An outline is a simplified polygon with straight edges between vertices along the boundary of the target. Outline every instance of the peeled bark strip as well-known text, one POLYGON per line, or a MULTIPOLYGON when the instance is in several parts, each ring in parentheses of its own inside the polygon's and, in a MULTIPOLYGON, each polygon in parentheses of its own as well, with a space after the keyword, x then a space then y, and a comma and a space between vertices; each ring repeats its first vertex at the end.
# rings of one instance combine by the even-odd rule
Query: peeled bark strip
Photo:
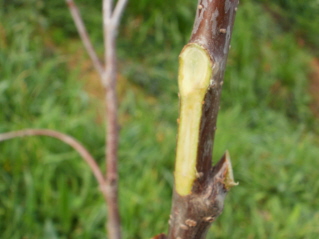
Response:
POLYGON ((170 226, 167 239, 200 239, 205 237, 210 225, 222 213, 225 197, 229 189, 235 184, 229 155, 227 151, 219 162, 212 167, 212 148, 214 141, 219 104, 230 41, 238 0, 199 0, 196 17, 191 38, 180 54, 179 80, 180 102, 180 112, 175 171, 175 187, 173 197, 173 203, 169 222, 170 226))

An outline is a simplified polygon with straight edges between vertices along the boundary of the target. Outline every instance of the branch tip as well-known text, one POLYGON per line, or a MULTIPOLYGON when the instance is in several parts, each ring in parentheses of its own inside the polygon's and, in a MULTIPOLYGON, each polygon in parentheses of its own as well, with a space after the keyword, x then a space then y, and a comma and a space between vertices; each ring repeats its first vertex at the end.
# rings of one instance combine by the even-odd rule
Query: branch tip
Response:
POLYGON ((124 10, 128 0, 119 0, 116 5, 112 15, 112 19, 113 23, 115 26, 115 28, 117 28, 119 23, 119 21, 124 10))

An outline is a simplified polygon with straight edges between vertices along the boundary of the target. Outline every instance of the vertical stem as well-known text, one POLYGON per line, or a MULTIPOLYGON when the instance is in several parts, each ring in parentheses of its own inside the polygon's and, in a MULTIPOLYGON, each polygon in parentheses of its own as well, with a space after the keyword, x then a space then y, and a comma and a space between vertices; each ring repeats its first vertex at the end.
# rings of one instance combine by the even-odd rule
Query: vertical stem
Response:
POLYGON ((106 89, 106 95, 105 99, 106 107, 106 118, 107 124, 106 141, 106 157, 107 167, 106 180, 108 189, 107 202, 109 207, 108 210, 108 226, 109 238, 114 239, 120 239, 120 219, 118 205, 118 180, 117 159, 118 137, 119 130, 118 129, 117 104, 116 81, 116 64, 115 45, 115 41, 110 37, 108 40, 108 48, 107 67, 106 71, 108 74, 108 86, 106 89))
POLYGON ((175 171, 175 185, 171 213, 169 222, 170 226, 167 239, 204 239, 210 226, 222 212, 226 195, 230 188, 235 185, 229 154, 225 153, 219 162, 212 166, 212 149, 213 145, 220 99, 230 41, 238 0, 198 0, 197 12, 190 41, 184 48, 180 55, 179 86, 181 105, 180 110, 179 127, 175 171))
POLYGON ((117 99, 116 88, 116 60, 115 27, 112 22, 111 16, 112 10, 112 0, 103 0, 103 25, 105 49, 105 60, 106 68, 103 77, 103 82, 107 82, 105 86, 106 90, 105 102, 106 106, 106 121, 107 125, 106 136, 106 163, 107 167, 106 174, 106 189, 104 193, 105 198, 108 205, 108 221, 107 225, 108 233, 110 239, 121 239, 120 222, 120 218, 118 204, 118 180, 117 159, 118 137, 117 99))
POLYGON ((82 40, 87 50, 96 69, 100 75, 102 83, 105 88, 106 122, 106 145, 105 149, 106 171, 106 180, 101 180, 100 186, 108 208, 108 222, 107 226, 108 234, 110 239, 121 239, 120 226, 120 218, 118 204, 118 179, 117 160, 118 138, 119 137, 117 109, 118 105, 117 100, 116 86, 117 76, 116 47, 116 36, 120 18, 128 1, 129 0, 118 0, 113 12, 113 0, 103 0, 103 29, 105 53, 104 52, 105 68, 99 60, 90 40, 79 12, 73 0, 66 0, 82 40))

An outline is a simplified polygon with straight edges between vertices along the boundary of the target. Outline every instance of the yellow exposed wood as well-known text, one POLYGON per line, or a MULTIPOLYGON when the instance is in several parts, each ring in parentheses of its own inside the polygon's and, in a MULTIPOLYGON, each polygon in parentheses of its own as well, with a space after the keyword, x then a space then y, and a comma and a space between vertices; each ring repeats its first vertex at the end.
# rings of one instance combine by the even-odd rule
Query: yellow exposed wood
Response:
POLYGON ((176 159, 175 172, 175 186, 176 190, 179 194, 184 196, 190 194, 192 189, 193 183, 196 177, 196 162, 199 136, 200 124, 202 113, 203 101, 209 85, 212 74, 212 62, 208 54, 201 46, 192 43, 187 45, 180 54, 179 65, 179 72, 178 81, 181 105, 180 108, 180 116, 178 134, 176 159))

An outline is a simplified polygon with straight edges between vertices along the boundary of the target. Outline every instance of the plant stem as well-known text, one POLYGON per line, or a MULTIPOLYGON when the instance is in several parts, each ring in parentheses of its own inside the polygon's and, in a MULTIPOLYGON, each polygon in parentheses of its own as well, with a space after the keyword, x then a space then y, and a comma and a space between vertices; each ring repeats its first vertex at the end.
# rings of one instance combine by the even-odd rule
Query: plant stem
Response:
POLYGON ((90 39, 85 26, 82 20, 81 16, 77 7, 73 0, 66 0, 68 6, 70 10, 71 15, 74 21, 79 34, 84 45, 92 61, 93 65, 98 73, 99 73, 100 77, 102 77, 104 71, 103 66, 102 64, 98 58, 90 39))
POLYGON ((46 136, 55 138, 67 144, 77 151, 90 167, 94 175, 100 186, 100 187, 106 184, 102 173, 94 158, 82 144, 72 137, 70 136, 57 131, 45 129, 23 129, 25 130, 15 131, 0 134, 0 142, 3 141, 19 137, 34 136, 46 136))
POLYGON ((230 41, 238 0, 199 0, 196 16, 190 41, 184 48, 180 56, 179 84, 180 98, 181 103, 180 112, 175 171, 175 184, 168 237, 168 239, 205 239, 209 226, 222 213, 225 197, 229 189, 236 184, 233 178, 232 169, 229 155, 227 152, 216 165, 212 167, 212 148, 214 141, 219 104, 230 41))
POLYGON ((117 95, 116 91, 117 71, 116 46, 116 32, 118 25, 114 25, 112 18, 112 0, 103 0, 103 26, 105 50, 105 54, 104 55, 106 68, 102 80, 105 84, 106 96, 105 95, 106 113, 106 122, 107 126, 106 135, 106 163, 107 167, 106 174, 106 190, 104 195, 108 206, 108 220, 107 224, 108 234, 110 239, 121 239, 120 217, 118 205, 118 177, 117 162, 118 160, 117 155, 119 131, 118 126, 117 95))
POLYGON ((108 234, 110 239, 121 239, 120 221, 120 217, 118 205, 118 172, 117 165, 118 159, 117 155, 119 135, 118 116, 118 106, 116 89, 117 73, 116 37, 120 19, 128 0, 118 0, 113 10, 113 0, 103 0, 103 25, 104 45, 105 49, 104 56, 104 60, 105 66, 103 67, 97 59, 96 55, 85 29, 83 22, 73 0, 66 0, 70 8, 74 20, 82 40, 94 65, 100 76, 103 85, 105 89, 105 103, 106 109, 105 113, 106 121, 106 145, 105 149, 106 171, 106 184, 103 185, 102 191, 108 207, 108 221, 107 226, 108 234))

